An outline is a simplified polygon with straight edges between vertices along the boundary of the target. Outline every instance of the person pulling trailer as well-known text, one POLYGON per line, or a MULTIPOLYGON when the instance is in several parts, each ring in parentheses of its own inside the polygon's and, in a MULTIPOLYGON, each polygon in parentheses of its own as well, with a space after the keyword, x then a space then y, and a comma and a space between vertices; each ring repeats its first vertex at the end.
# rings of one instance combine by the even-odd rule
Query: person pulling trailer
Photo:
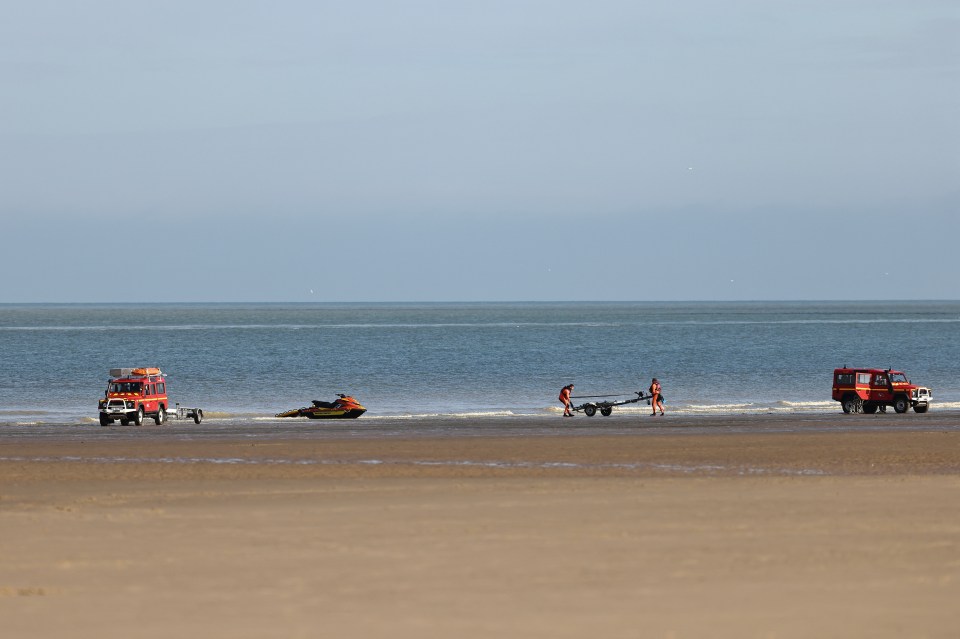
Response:
POLYGON ((574 410, 571 399, 571 393, 574 388, 574 384, 571 383, 563 387, 560 392, 558 399, 564 407, 563 412, 563 417, 572 417, 574 416, 571 411, 574 410))
POLYGON ((660 384, 657 378, 653 378, 649 388, 650 396, 650 403, 652 410, 651 416, 656 416, 658 408, 660 416, 664 416, 662 389, 660 384))

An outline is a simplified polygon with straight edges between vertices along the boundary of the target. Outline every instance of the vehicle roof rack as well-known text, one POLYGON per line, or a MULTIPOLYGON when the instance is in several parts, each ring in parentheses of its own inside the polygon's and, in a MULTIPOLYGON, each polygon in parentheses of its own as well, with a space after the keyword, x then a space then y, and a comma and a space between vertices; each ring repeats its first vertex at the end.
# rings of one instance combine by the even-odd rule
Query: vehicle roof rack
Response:
POLYGON ((108 371, 111 378, 133 377, 158 376, 162 376, 163 372, 158 367, 139 367, 135 368, 112 368, 108 371))

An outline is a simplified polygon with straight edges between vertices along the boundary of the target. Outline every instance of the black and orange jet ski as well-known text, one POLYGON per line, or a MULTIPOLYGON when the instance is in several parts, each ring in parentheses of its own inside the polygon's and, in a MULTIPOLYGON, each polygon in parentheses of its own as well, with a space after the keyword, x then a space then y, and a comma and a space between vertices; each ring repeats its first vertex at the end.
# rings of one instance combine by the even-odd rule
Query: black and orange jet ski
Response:
POLYGON ((318 400, 312 400, 312 406, 293 409, 277 414, 276 417, 306 417, 312 419, 347 419, 356 418, 366 412, 366 408, 359 403, 355 398, 342 394, 337 394, 337 399, 332 402, 326 402, 318 400))

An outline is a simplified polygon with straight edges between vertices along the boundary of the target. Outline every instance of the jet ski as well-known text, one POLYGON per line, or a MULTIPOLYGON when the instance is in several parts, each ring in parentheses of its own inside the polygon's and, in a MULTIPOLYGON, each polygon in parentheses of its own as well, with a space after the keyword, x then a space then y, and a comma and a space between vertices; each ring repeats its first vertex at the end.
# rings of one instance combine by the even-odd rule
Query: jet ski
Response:
POLYGON ((317 400, 312 400, 312 406, 293 409, 277 414, 276 417, 306 417, 310 419, 347 419, 356 418, 366 412, 366 408, 359 403, 355 398, 342 394, 337 394, 337 399, 332 402, 328 402, 317 400))

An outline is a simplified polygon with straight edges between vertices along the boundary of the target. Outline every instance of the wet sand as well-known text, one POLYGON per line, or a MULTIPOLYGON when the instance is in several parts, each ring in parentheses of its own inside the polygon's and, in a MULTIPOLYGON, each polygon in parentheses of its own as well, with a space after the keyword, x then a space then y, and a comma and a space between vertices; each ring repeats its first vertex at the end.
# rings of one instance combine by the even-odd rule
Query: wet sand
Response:
POLYGON ((408 436, 373 422, 343 430, 317 428, 248 437, 258 426, 127 430, 89 429, 69 438, 43 429, 0 438, 0 613, 5 635, 20 637, 315 637, 523 636, 536 637, 956 637, 960 619, 955 603, 960 597, 960 421, 949 415, 923 421, 895 416, 884 422, 856 418, 831 431, 832 416, 824 419, 678 420, 640 429, 625 422, 578 422, 575 428, 477 420, 411 425, 408 436))

